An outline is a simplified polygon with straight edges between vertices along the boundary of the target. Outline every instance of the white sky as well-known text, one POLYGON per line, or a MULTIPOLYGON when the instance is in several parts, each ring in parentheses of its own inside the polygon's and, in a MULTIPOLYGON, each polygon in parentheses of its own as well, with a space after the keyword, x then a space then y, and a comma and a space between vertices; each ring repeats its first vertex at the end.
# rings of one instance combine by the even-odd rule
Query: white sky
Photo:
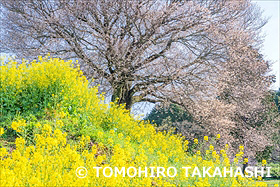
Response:
POLYGON ((263 30, 263 34, 266 34, 262 53, 265 57, 267 60, 271 60, 274 64, 272 68, 272 73, 276 75, 276 81, 277 81, 272 87, 272 89, 277 90, 280 88, 280 63, 279 65, 280 60, 279 51, 280 42, 279 35, 280 35, 279 28, 279 21, 280 16, 279 14, 280 4, 278 0, 271 1, 267 0, 254 0, 256 1, 251 1, 257 3, 258 7, 259 5, 263 11, 263 16, 269 18, 270 18, 268 22, 264 27, 263 30))

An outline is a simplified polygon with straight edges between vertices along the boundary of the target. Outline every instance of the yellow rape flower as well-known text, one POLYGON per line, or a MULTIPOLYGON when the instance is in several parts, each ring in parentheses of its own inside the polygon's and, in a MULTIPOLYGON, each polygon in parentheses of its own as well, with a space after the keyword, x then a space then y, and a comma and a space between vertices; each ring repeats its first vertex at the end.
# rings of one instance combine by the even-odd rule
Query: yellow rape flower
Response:
POLYGON ((112 135, 114 135, 115 131, 112 129, 108 132, 112 135))
POLYGON ((25 140, 21 137, 18 138, 17 137, 15 143, 18 150, 22 150, 23 149, 25 144, 25 140))
POLYGON ((227 143, 225 146, 226 151, 227 149, 228 151, 229 146, 227 143))
POLYGON ((204 140, 207 141, 208 141, 208 136, 204 136, 204 140))
POLYGON ((119 133, 118 136, 118 138, 122 139, 123 138, 123 134, 121 133, 119 133))
POLYGON ((58 120, 56 124, 57 124, 59 128, 63 127, 64 123, 63 124, 62 120, 58 120))
POLYGON ((24 120, 20 120, 16 122, 15 121, 13 122, 12 123, 11 127, 18 132, 22 132, 22 131, 21 127, 25 127, 26 125, 26 121, 24 120))
POLYGON ((0 148, 0 158, 6 156, 8 153, 6 149, 7 148, 2 147, 4 148, 0 148))
POLYGON ((0 128, 0 136, 4 134, 4 128, 0 128))
POLYGON ((36 123, 35 126, 36 128, 40 128, 41 126, 41 124, 40 123, 36 123))
POLYGON ((50 125, 48 124, 44 124, 43 129, 42 127, 42 132, 44 132, 44 134, 49 135, 52 131, 52 129, 50 125))
POLYGON ((98 131, 97 136, 97 137, 101 139, 103 137, 104 133, 102 131, 98 131))

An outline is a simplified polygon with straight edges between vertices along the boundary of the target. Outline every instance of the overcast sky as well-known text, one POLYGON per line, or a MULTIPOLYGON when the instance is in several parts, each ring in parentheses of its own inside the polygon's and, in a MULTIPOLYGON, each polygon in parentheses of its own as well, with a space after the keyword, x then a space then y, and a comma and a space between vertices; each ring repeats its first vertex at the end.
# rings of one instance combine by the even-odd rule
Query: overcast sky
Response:
POLYGON ((263 51, 262 52, 267 60, 271 60, 271 61, 276 63, 274 63, 272 73, 276 75, 277 79, 277 82, 273 85, 272 89, 279 89, 280 87, 280 63, 279 65, 280 57, 279 52, 280 50, 279 45, 280 47, 280 43, 279 34, 280 36, 279 27, 280 16, 279 14, 280 4, 278 0, 271 1, 267 0, 256 0, 252 2, 254 2, 258 4, 264 12, 263 13, 264 16, 270 18, 267 24, 268 25, 265 25, 263 29, 263 33, 266 35, 264 43, 263 51))

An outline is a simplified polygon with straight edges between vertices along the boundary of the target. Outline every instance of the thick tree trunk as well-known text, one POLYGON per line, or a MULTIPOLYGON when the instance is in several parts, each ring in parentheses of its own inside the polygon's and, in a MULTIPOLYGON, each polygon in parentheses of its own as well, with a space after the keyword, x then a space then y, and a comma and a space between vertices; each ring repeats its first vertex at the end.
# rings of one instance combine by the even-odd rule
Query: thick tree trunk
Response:
POLYGON ((118 104, 125 104, 126 109, 129 110, 130 110, 133 104, 133 94, 134 94, 131 89, 131 83, 129 82, 119 82, 113 89, 113 94, 111 100, 112 102, 116 102, 116 100, 118 104))

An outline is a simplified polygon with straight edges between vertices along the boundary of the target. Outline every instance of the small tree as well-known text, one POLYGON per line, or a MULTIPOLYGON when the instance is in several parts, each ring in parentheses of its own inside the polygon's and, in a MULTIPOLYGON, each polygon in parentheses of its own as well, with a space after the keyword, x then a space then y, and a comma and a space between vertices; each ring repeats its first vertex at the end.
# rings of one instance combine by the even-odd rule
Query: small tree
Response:
POLYGON ((193 121, 192 116, 186 111, 182 109, 183 108, 175 104, 172 104, 167 107, 157 106, 155 106, 152 110, 145 118, 145 120, 149 120, 149 121, 158 125, 159 126, 163 125, 163 121, 167 120, 168 117, 170 119, 167 121, 174 122, 180 122, 185 120, 189 121, 193 121))

